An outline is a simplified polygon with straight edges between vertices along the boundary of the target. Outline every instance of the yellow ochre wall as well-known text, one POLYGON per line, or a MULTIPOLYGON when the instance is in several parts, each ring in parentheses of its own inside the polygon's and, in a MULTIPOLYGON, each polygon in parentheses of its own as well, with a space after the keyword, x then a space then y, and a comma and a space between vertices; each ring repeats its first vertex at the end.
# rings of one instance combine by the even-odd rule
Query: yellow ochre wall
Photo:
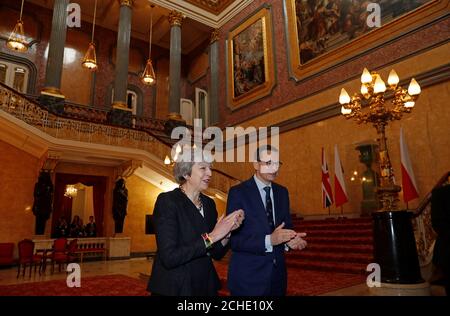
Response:
MULTIPOLYGON (((280 134, 281 159, 283 163, 278 180, 290 190, 291 208, 294 212, 304 216, 328 214, 328 210, 322 208, 321 193, 321 147, 325 148, 330 175, 333 187, 334 167, 334 144, 338 145, 341 161, 343 165, 350 202, 344 205, 344 213, 360 213, 360 203, 362 196, 360 183, 350 182, 350 172, 354 170, 361 171, 365 169, 358 159, 359 152, 355 148, 357 143, 376 140, 377 135, 374 127, 369 124, 357 125, 355 121, 346 119, 341 115, 280 134)), ((449 108, 450 92, 450 85, 447 81, 424 88, 411 114, 405 114, 401 121, 390 122, 386 131, 390 156, 392 161, 397 183, 401 184, 399 136, 400 127, 403 126, 404 133, 419 192, 420 198, 410 203, 409 207, 416 207, 418 203, 432 188, 443 174, 450 170, 450 112, 449 108)), ((275 126, 280 122, 321 108, 336 102, 342 86, 350 93, 359 91, 359 78, 339 86, 330 88, 326 91, 262 115, 254 119, 245 122, 240 126, 275 126)), ((386 80, 390 69, 395 68, 401 80, 410 77, 416 77, 422 73, 436 68, 447 63, 450 44, 445 44, 380 70, 381 77, 386 80)), ((249 163, 215 163, 215 167, 242 180, 252 176, 253 170, 249 163)), ((333 206, 330 213, 338 213, 341 211, 333 206)), ((405 207, 402 201, 399 206, 405 207)))
POLYGON ((0 191, 0 242, 12 242, 16 244, 21 240, 25 238, 32 238, 34 234, 34 229, 35 217, 32 212, 33 196, 34 186, 37 179, 39 167, 39 160, 31 155, 23 151, 0 140, 0 178, 2 182, 2 188, 0 191))
POLYGON ((141 178, 134 175, 126 179, 126 186, 128 190, 128 202, 127 215, 125 219, 123 235, 131 237, 131 252, 152 252, 156 251, 156 246, 155 235, 145 235, 145 214, 153 214, 153 210, 158 194, 162 192, 159 188, 147 182, 141 178))

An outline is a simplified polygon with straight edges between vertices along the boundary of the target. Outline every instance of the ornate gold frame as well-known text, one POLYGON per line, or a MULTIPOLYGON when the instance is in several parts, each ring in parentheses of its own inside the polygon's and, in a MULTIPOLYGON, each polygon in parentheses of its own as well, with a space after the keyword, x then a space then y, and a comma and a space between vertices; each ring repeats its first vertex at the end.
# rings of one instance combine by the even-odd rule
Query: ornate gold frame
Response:
POLYGON ((295 0, 283 0, 284 4, 286 37, 287 42, 288 62, 291 77, 297 81, 301 81, 326 69, 358 55, 407 32, 419 26, 430 22, 437 18, 446 14, 450 7, 450 0, 435 0, 425 4, 409 13, 407 13, 379 28, 369 32, 347 43, 340 47, 325 53, 304 64, 300 62, 299 44, 295 11, 295 0))
POLYGON ((265 5, 254 14, 239 24, 229 32, 227 39, 227 82, 228 92, 227 94, 228 106, 232 111, 270 94, 275 86, 274 55, 273 48, 273 29, 271 9, 271 5, 265 5), (234 67, 233 52, 234 38, 258 20, 262 20, 263 36, 264 64, 265 82, 259 86, 237 97, 234 96, 234 67))

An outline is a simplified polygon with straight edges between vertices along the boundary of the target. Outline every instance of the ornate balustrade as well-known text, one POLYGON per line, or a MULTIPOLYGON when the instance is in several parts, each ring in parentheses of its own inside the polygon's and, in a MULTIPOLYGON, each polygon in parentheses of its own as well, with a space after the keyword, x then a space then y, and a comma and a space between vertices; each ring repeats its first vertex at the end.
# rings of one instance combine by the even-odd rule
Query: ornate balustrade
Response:
MULTIPOLYGON (((30 98, 26 97, 7 87, 0 84, 0 109, 55 138, 91 143, 126 147, 144 150, 158 157, 162 163, 167 154, 170 154, 170 145, 164 143, 151 134, 148 130, 164 130, 164 121, 144 118, 137 118, 135 129, 113 126, 93 121, 88 116, 84 119, 79 118, 75 119, 58 116, 43 108, 30 98)), ((239 180, 229 176, 218 170, 214 170, 214 175, 212 179, 211 187, 217 190, 227 193, 230 187, 238 183, 239 180)), ((87 108, 84 112, 71 105, 68 112, 75 113, 81 117, 90 114, 94 110, 87 108)), ((102 116, 107 114, 99 114, 95 120, 102 121, 102 116)), ((98 110, 99 113, 103 111, 98 110)))
POLYGON ((420 265, 425 266, 431 263, 435 243, 437 235, 436 234, 432 227, 431 220, 431 203, 427 203, 422 212, 417 217, 413 218, 413 224, 417 250, 419 258, 420 265))
POLYGON ((161 143, 147 131, 140 130, 108 125, 84 120, 74 119, 57 116, 42 108, 38 104, 14 91, 0 84, 0 109, 56 138, 108 145, 120 146, 145 150, 159 157, 162 161, 168 151, 167 146, 161 143))
POLYGON ((158 131, 164 131, 164 127, 165 121, 146 117, 143 117, 135 116, 136 121, 135 126, 136 129, 146 129, 158 131))
POLYGON ((431 212, 431 202, 432 190, 441 186, 445 184, 448 180, 450 176, 450 172, 446 172, 439 180, 433 188, 424 198, 421 202, 419 206, 414 213, 413 224, 416 242, 416 245, 421 266, 426 266, 431 262, 433 254, 434 246, 437 236, 436 232, 432 229, 431 212))

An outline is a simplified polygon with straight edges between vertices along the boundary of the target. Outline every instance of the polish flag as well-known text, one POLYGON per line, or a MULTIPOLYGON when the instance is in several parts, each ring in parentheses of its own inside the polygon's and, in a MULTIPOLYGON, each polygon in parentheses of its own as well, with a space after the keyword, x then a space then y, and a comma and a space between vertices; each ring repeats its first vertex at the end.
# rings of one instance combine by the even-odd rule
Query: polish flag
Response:
POLYGON ((331 186, 329 174, 328 170, 328 166, 326 161, 324 148, 322 148, 322 196, 323 208, 326 208, 332 205, 333 201, 332 189, 331 186))
POLYGON ((344 178, 343 174, 343 170, 338 151, 337 143, 335 146, 335 174, 334 178, 335 196, 335 203, 336 207, 338 207, 348 202, 348 196, 346 190, 344 178))
POLYGON ((418 197, 418 193, 417 186, 410 159, 406 143, 404 139, 403 130, 401 127, 400 132, 400 140, 401 162, 402 180, 403 198, 406 203, 418 197))

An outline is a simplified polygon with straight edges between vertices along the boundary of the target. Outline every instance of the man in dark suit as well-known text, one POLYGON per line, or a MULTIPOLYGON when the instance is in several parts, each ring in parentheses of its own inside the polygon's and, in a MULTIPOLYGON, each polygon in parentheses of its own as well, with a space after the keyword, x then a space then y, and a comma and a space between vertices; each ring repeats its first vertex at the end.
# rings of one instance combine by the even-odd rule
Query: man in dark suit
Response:
POLYGON ((255 169, 255 175, 248 180, 230 189, 227 204, 227 214, 237 209, 244 209, 246 218, 241 227, 233 232, 231 238, 231 245, 232 255, 230 261, 228 275, 228 287, 232 295, 241 296, 282 296, 286 294, 287 282, 287 274, 284 256, 284 252, 290 249, 302 249, 306 247, 306 241, 301 238, 307 234, 294 232, 290 214, 288 189, 273 182, 278 174, 280 163, 278 157, 278 150, 274 147, 268 145, 258 148, 256 155, 256 160, 253 164, 255 169))
POLYGON ((450 293, 450 184, 432 190, 431 209, 431 214, 432 226, 437 234, 436 242, 434 248, 433 259, 433 263, 441 275, 440 280, 436 280, 445 286, 447 297, 450 293))

